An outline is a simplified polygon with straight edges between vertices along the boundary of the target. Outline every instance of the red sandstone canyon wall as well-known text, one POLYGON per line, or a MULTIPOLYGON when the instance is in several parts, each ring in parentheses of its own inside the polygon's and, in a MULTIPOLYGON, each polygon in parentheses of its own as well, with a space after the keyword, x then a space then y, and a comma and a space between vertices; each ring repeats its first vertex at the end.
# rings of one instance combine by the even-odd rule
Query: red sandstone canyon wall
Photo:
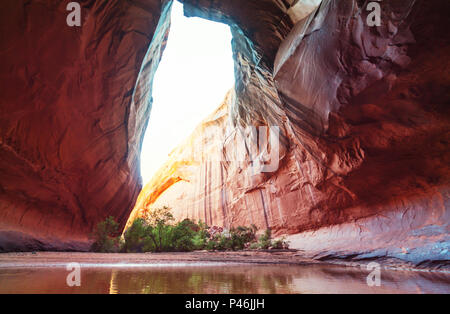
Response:
POLYGON ((184 0, 186 14, 228 23, 232 29, 236 85, 223 102, 171 156, 166 164, 140 194, 139 151, 151 106, 151 83, 162 52, 169 27, 168 2, 155 0, 115 1, 81 1, 83 21, 81 28, 67 28, 65 2, 33 1, 2 1, 0 27, 1 88, 0 97, 0 249, 88 249, 87 236, 95 224, 111 214, 124 226, 145 207, 170 205, 178 218, 188 217, 227 227, 255 223, 260 229, 271 228, 277 235, 290 234, 291 245, 318 258, 367 257, 402 258, 416 263, 449 258, 449 102, 450 96, 448 19, 444 13, 450 9, 448 0, 382 1, 382 26, 367 26, 366 2, 361 0, 336 0, 308 1, 308 5, 290 0, 184 0), (264 159, 264 152, 246 147, 240 131, 259 126, 279 127, 278 166, 274 171, 260 172, 255 161, 264 159))
MULTIPOLYGON (((82 27, 69 27, 66 23, 67 13, 66 9, 67 1, 29 1, 9 0, 0 2, 0 47, 1 69, 0 87, 0 249, 89 249, 87 237, 96 223, 111 214, 124 224, 141 188, 139 169, 139 148, 150 110, 150 102, 145 98, 150 87, 148 77, 144 85, 139 85, 139 78, 150 75, 156 70, 164 40, 157 40, 152 51, 147 51, 160 19, 162 7, 160 1, 80 1, 82 12, 82 27), (144 74, 139 76, 144 63, 146 68, 144 74)), ((160 24, 159 36, 165 36, 168 22, 160 24)))

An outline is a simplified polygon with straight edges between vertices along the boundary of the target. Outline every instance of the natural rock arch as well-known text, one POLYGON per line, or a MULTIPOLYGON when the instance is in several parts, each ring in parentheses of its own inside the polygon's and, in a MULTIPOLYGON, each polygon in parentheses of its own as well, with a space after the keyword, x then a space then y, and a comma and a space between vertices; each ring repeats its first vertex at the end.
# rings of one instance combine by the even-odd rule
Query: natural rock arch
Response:
MULTIPOLYGON (((414 260, 439 258, 440 249, 430 250, 431 243, 448 241, 448 186, 449 172, 448 125, 449 79, 442 67, 448 67, 449 44, 445 32, 448 22, 442 14, 448 6, 448 1, 399 1, 396 7, 386 5, 381 28, 372 28, 364 24, 364 0, 324 0, 317 9, 302 7, 295 1, 185 0, 185 14, 228 23, 233 28, 236 88, 228 100, 225 125, 279 125, 282 131, 281 167, 277 172, 249 179, 248 173, 231 165, 225 170, 207 166, 197 174, 201 186, 206 173, 215 186, 228 188, 225 211, 222 200, 214 200, 214 188, 193 195, 190 201, 203 200, 201 211, 192 206, 191 216, 202 218, 201 213, 208 212, 211 223, 257 223, 261 228, 270 227, 277 233, 300 234, 292 240, 298 245, 320 254, 351 254, 382 249, 389 255, 414 260), (402 256, 401 244, 416 250, 414 254, 402 256)), ((98 221, 109 215, 116 217, 124 226, 141 188, 139 180, 139 151, 151 104, 151 81, 163 49, 169 27, 169 1, 146 0, 121 2, 81 1, 83 21, 81 28, 65 28, 64 5, 37 1, 4 2, 0 5, 3 13, 0 53, 3 73, 10 73, 2 79, 0 187, 0 245, 2 249, 88 249, 87 235, 98 221)), ((176 184, 163 193, 170 201, 180 194, 176 184)))

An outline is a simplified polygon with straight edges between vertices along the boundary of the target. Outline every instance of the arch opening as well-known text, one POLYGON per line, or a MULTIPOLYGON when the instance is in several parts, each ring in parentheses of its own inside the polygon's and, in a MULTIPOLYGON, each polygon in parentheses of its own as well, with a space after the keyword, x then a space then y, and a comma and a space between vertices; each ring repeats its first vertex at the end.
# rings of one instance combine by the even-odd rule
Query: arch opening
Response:
POLYGON ((142 144, 140 162, 141 176, 144 185, 149 182, 155 173, 166 161, 169 153, 188 136, 203 119, 220 105, 227 93, 234 86, 234 63, 231 43, 232 37, 230 26, 225 24, 196 17, 186 18, 183 13, 183 4, 173 0, 171 16, 171 25, 166 46, 157 70, 153 79, 152 95, 153 101, 149 120, 142 144))

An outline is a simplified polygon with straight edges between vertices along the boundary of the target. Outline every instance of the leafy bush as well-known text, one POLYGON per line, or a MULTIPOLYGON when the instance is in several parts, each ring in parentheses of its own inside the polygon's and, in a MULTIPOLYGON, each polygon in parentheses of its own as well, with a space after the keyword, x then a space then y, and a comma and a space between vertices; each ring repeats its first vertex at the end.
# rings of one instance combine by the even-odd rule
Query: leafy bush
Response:
POLYGON ((271 231, 267 230, 257 239, 256 234, 257 228, 254 224, 249 227, 240 226, 229 230, 215 226, 209 227, 201 222, 196 223, 188 219, 173 224, 174 218, 170 212, 170 207, 164 207, 145 212, 142 218, 137 218, 126 231, 121 243, 118 233, 119 225, 114 221, 113 217, 109 217, 104 221, 98 224, 94 234, 94 240, 93 250, 100 252, 154 252, 206 250, 222 250, 265 249, 274 248, 283 249, 288 247, 287 243, 283 238, 275 241, 271 241, 271 231))
POLYGON ((207 248, 207 244, 210 237, 210 235, 208 231, 208 226, 204 223, 200 221, 199 221, 197 225, 198 227, 192 239, 192 241, 195 250, 200 250, 205 249, 207 248))
POLYGON ((252 241, 256 241, 256 226, 252 225, 251 227, 246 227, 240 226, 235 228, 231 228, 229 231, 216 227, 212 227, 212 235, 205 247, 209 250, 241 250, 248 247, 252 241))
POLYGON ((124 234, 124 243, 121 250, 123 252, 131 253, 132 252, 140 252, 151 251, 155 247, 155 243, 151 237, 148 236, 151 231, 149 227, 146 223, 144 219, 138 217, 133 223, 126 231, 124 234))
POLYGON ((269 248, 271 245, 271 231, 270 229, 266 229, 263 235, 260 236, 258 240, 258 244, 260 249, 269 249, 269 248))
POLYGON ((173 215, 171 214, 170 209, 168 206, 163 206, 163 207, 150 210, 146 210, 144 213, 144 217, 143 219, 150 225, 154 227, 155 227, 159 225, 166 225, 171 223, 174 219, 173 215))
POLYGON ((246 227, 240 226, 236 228, 232 228, 230 232, 232 243, 232 249, 235 250, 241 250, 243 249, 256 239, 256 226, 252 225, 251 227, 246 227))
POLYGON ((207 243, 207 239, 200 234, 201 233, 196 233, 191 240, 194 248, 194 250, 200 250, 205 248, 207 243))
POLYGON ((287 249, 289 248, 289 244, 288 243, 285 239, 284 236, 283 238, 272 241, 271 247, 274 249, 287 249))
POLYGON ((222 234, 219 234, 210 239, 208 243, 208 249, 211 250, 220 250, 218 251, 227 250, 231 250, 233 247, 233 242, 231 238, 226 235, 222 234))
POLYGON ((195 249, 195 246, 192 240, 196 234, 195 230, 199 228, 195 223, 188 219, 185 219, 173 227, 171 231, 170 238, 170 246, 172 250, 177 251, 191 251, 195 249))
POLYGON ((103 222, 98 223, 92 235, 91 235, 94 240, 91 250, 98 252, 109 253, 114 252, 118 252, 120 248, 120 238, 118 234, 119 226, 112 216, 108 216, 103 222))
POLYGON ((190 251, 204 248, 207 240, 208 234, 206 230, 206 225, 200 223, 197 224, 190 220, 186 219, 174 225, 170 224, 174 219, 167 206, 162 208, 153 210, 145 215, 146 219, 142 218, 136 219, 131 226, 125 233, 124 237, 125 243, 122 251, 127 252, 155 252, 178 251, 190 251))
POLYGON ((283 238, 272 241, 271 235, 271 231, 272 230, 269 229, 265 230, 264 234, 259 237, 257 243, 250 246, 251 249, 288 249, 289 245, 287 241, 286 242, 284 236, 283 238))

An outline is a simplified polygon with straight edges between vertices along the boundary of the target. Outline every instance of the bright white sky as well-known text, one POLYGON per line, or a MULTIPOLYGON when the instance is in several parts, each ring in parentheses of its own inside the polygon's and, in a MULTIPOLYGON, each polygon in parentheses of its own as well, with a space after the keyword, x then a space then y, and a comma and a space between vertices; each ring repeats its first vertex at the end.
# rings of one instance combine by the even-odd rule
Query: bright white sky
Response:
POLYGON ((187 137, 191 134, 197 125, 220 105, 229 89, 233 87, 234 81, 234 69, 232 57, 230 26, 198 18, 187 18, 183 16, 183 8, 181 3, 174 1, 172 11, 172 19, 168 42, 154 79, 153 96, 154 100, 149 123, 144 139, 141 155, 141 174, 144 186, 152 176, 163 164, 167 159, 168 154, 187 137))

